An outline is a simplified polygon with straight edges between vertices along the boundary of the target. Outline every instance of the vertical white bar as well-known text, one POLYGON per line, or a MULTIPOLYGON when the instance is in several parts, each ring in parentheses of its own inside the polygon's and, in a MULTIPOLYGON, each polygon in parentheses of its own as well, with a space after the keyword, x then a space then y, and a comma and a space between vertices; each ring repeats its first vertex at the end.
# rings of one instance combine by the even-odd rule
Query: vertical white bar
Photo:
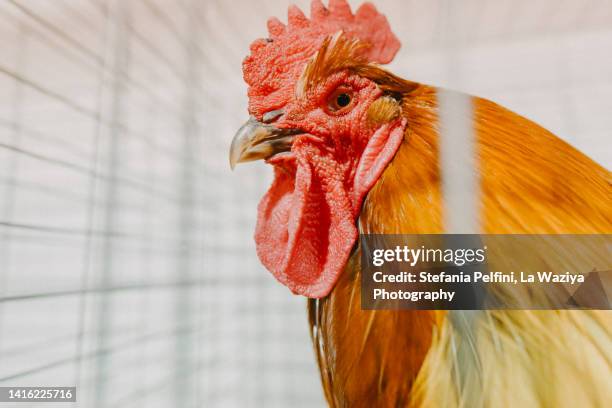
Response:
MULTIPOLYGON (((440 166, 442 185, 444 227, 446 234, 479 234, 479 181, 476 151, 476 140, 473 125, 473 100, 471 96, 453 91, 442 90, 438 94, 440 133, 440 166)), ((480 363, 473 349, 476 322, 484 316, 480 310, 454 310, 449 313, 449 320, 454 331, 453 344, 457 363, 454 367, 453 374, 457 380, 458 393, 466 394, 462 390, 468 389, 472 383, 482 387, 482 379, 471 374, 480 371, 480 363)), ((477 405, 476 397, 468 393, 465 401, 467 406, 477 405)), ((450 238, 449 243, 455 242, 462 246, 471 241, 463 239, 457 241, 450 238)), ((475 291, 474 296, 480 297, 480 291, 475 291)))
POLYGON ((440 166, 442 183, 443 213, 445 229, 445 233, 464 234, 479 233, 479 180, 476 153, 475 133, 473 129, 473 105, 471 96, 453 91, 441 90, 438 94, 440 133, 440 166))

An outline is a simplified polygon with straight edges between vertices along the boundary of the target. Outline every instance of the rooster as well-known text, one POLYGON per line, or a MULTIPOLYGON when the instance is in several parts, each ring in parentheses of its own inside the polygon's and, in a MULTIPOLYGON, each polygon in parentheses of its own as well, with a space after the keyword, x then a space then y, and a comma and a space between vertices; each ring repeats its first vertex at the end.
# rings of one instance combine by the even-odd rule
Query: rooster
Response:
MULTIPOLYGON (((307 297, 311 333, 325 396, 331 407, 466 407, 493 406, 560 407, 607 406, 612 400, 612 337, 609 311, 579 310, 521 311, 497 310, 470 311, 364 310, 360 309, 360 259, 359 234, 444 234, 443 180, 439 167, 440 143, 439 107, 440 89, 400 78, 380 66, 391 61, 400 46, 385 17, 370 3, 363 4, 354 14, 344 0, 331 0, 327 9, 319 0, 313 0, 309 19, 295 5, 289 8, 287 25, 272 17, 268 22, 269 38, 254 41, 242 67, 248 90, 250 119, 236 133, 230 151, 230 165, 264 158, 274 169, 274 182, 259 204, 255 238, 258 256, 265 267, 292 292, 307 297)), ((473 124, 480 189, 480 234, 609 234, 612 230, 610 172, 538 125, 490 101, 469 96, 473 110, 468 120, 473 124)))

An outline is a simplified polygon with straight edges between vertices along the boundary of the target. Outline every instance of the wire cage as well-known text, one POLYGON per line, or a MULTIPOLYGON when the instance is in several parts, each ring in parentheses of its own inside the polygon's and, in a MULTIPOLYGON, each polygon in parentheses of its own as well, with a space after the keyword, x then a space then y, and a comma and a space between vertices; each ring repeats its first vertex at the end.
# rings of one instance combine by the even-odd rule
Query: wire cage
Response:
MULTIPOLYGON (((324 406, 307 326, 305 300, 292 295, 259 265, 252 238, 256 205, 271 179, 271 171, 263 164, 244 165, 231 174, 226 158, 232 134, 246 117, 246 87, 242 82, 241 61, 253 39, 265 36, 265 18, 285 15, 288 2, 277 0, 229 2, 218 0, 8 0, 0 3, 0 386, 76 386, 78 407, 324 406)), ((573 2, 545 1, 408 1, 376 0, 404 45, 390 69, 401 76, 490 98, 544 125, 608 168, 612 158, 610 147, 612 84, 612 58, 601 51, 612 49, 612 7, 609 1, 573 2)), ((301 8, 308 11, 308 1, 296 1, 301 8)))

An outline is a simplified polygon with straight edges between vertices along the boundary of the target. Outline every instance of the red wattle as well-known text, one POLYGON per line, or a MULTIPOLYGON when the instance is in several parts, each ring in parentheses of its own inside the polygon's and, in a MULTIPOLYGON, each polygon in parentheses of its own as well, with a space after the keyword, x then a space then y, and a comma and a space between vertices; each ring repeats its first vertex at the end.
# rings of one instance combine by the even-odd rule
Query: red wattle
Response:
POLYGON ((272 185, 258 206, 258 217, 255 235, 258 256, 266 268, 282 283, 298 294, 313 298, 320 298, 329 294, 348 260, 358 235, 356 221, 363 198, 379 177, 401 143, 406 122, 397 122, 394 126, 384 125, 370 138, 359 159, 339 162, 329 150, 307 139, 296 140, 292 149, 296 160, 275 167, 275 177, 272 185))

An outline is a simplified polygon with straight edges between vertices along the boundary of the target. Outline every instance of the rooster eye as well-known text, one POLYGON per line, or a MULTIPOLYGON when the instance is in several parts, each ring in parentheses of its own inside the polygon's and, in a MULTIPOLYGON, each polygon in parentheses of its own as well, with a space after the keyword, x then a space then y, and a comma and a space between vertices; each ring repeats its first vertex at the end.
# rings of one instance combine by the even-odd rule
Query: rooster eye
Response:
POLYGON ((337 96, 336 102, 338 106, 343 107, 347 106, 350 102, 351 98, 350 97, 347 93, 341 93, 341 94, 337 96))
POLYGON ((340 89, 338 89, 334 92, 328 97, 328 110, 333 113, 346 110, 346 108, 352 104, 353 100, 353 95, 350 89, 343 87, 340 89))

